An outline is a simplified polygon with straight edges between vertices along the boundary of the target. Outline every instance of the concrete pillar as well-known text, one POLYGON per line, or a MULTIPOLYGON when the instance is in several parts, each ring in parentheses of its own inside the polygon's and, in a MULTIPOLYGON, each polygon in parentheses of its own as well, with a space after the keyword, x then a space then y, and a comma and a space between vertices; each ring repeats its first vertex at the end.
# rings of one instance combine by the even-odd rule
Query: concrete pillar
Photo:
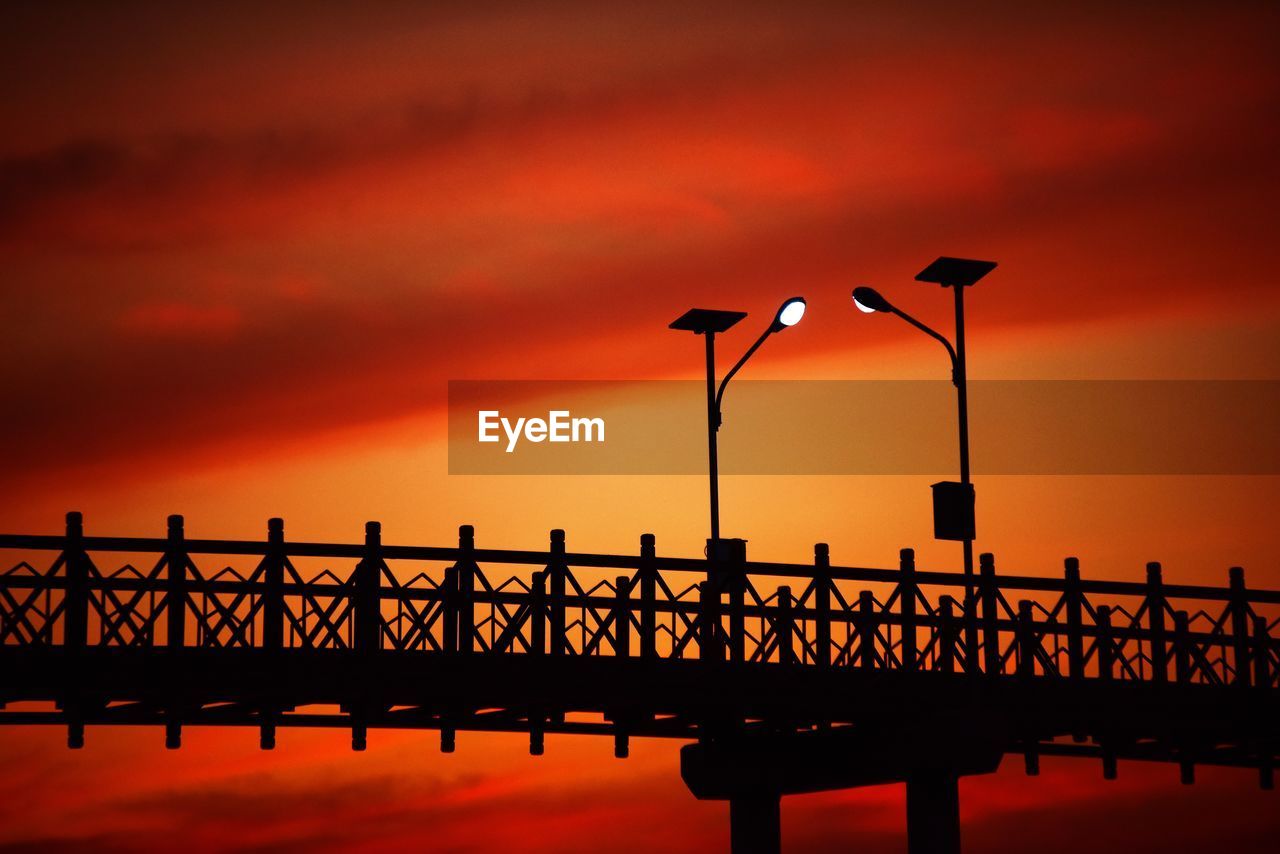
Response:
POLYGON ((907 796, 906 800, 908 843, 908 854, 960 854, 960 828, 958 782, 957 776, 934 772, 914 776, 907 781, 907 796))
POLYGON ((781 848, 780 827, 780 798, 777 794, 765 795, 752 794, 730 798, 730 830, 732 854, 779 854, 781 848))

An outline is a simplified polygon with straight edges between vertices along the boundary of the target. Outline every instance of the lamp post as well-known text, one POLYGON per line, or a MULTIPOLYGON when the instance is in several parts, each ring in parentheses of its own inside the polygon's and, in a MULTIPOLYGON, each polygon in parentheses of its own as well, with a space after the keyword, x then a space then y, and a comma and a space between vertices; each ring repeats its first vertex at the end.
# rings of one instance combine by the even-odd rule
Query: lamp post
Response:
POLYGON ((747 316, 744 312, 703 309, 692 309, 670 324, 669 328, 691 332, 705 336, 707 390, 707 416, 710 498, 710 515, 711 537, 709 544, 709 556, 717 560, 720 539, 717 434, 722 422, 721 404, 727 384, 770 335, 799 323, 807 306, 803 298, 793 297, 782 304, 769 325, 755 342, 729 371, 717 387, 715 380, 715 335, 727 330, 747 316))
POLYGON ((935 537, 941 539, 960 539, 963 543, 964 570, 966 578, 966 614, 972 606, 974 517, 974 492, 970 476, 966 359, 963 297, 965 288, 973 285, 998 265, 994 262, 946 257, 940 257, 918 274, 916 280, 953 288, 955 312, 955 346, 944 336, 897 308, 875 290, 868 287, 859 287, 852 292, 855 305, 865 313, 892 313, 942 343, 952 362, 952 379, 957 391, 960 457, 960 483, 934 483, 934 507, 935 537))

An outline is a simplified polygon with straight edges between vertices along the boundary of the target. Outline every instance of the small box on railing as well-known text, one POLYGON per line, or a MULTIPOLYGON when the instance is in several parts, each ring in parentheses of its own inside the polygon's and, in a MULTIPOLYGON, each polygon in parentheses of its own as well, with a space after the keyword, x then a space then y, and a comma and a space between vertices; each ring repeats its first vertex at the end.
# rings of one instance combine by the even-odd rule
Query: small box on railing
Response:
POLYGON ((974 540, 975 536, 975 492, 972 484, 966 484, 958 482, 940 482, 932 484, 934 521, 934 535, 936 539, 956 541, 974 540))
POLYGON ((711 560, 723 563, 746 563, 746 539, 734 538, 720 538, 717 542, 708 538, 705 554, 711 560))

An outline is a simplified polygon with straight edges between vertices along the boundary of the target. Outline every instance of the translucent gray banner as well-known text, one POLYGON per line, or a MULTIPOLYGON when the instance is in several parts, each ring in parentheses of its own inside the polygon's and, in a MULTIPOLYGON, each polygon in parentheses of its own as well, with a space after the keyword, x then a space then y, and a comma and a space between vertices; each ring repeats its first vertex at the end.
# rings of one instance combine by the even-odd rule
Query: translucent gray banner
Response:
MULTIPOLYGON (((971 381, 969 385, 972 465, 975 474, 1026 475, 1170 475, 1181 474, 1280 475, 1280 381, 1177 381, 971 381)), ((452 381, 449 385, 449 473, 454 474, 701 474, 707 470, 706 383, 695 381, 452 381)), ((928 381, 735 381, 727 390, 719 439, 722 474, 816 475, 866 474, 951 475, 958 469, 957 397, 951 383, 928 381)))

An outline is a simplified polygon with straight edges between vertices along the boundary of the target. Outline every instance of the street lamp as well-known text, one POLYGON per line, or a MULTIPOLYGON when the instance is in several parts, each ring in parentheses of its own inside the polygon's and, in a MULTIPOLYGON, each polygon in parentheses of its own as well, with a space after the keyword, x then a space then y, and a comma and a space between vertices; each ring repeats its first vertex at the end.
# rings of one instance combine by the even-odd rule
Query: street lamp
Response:
POLYGON ((972 545, 975 534, 974 505, 974 492, 970 477, 966 361, 963 298, 964 289, 974 284, 998 265, 994 262, 945 257, 940 257, 918 274, 916 280, 953 288, 956 331, 954 347, 947 338, 899 309, 872 288, 860 287, 853 289, 853 299, 856 307, 864 313, 888 313, 896 315, 941 343, 946 348, 952 364, 952 380, 957 390, 960 455, 960 483, 944 482, 933 485, 935 539, 962 540, 964 548, 964 570, 966 577, 966 608, 972 600, 973 551, 972 545))
POLYGON ((806 308, 805 299, 793 296, 780 306, 771 323, 725 376, 717 388, 715 380, 715 366, 714 343, 716 334, 724 332, 746 317, 746 313, 705 309, 692 309, 670 324, 669 328, 704 335, 706 356, 708 445, 709 461, 711 539, 708 556, 718 560, 720 536, 719 511, 717 433, 722 422, 721 404, 727 384, 770 335, 795 325, 802 319, 806 308))
MULTIPOLYGON (((944 336, 894 306, 878 292, 871 288, 863 286, 854 289, 853 298, 856 308, 865 313, 890 313, 896 315, 940 342, 946 349, 952 362, 953 382, 958 385, 959 357, 956 350, 944 336)), ((962 456, 967 456, 967 452, 962 449, 962 456)))

